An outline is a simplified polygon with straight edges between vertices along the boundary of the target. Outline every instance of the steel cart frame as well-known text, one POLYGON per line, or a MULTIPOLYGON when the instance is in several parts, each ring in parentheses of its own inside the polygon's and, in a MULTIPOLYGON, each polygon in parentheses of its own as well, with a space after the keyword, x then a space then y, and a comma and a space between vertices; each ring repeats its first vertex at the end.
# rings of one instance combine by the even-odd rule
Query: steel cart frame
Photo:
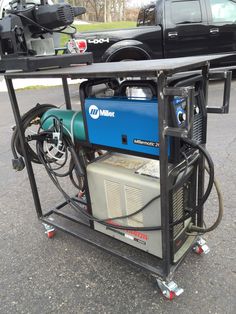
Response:
MULTIPOLYGON (((203 76, 205 100, 207 105, 208 94, 209 68, 209 62, 213 59, 223 57, 223 55, 216 56, 210 56, 194 57, 160 60, 134 61, 127 63, 118 62, 87 65, 83 65, 66 68, 25 73, 23 72, 5 74, 5 78, 12 108, 16 124, 19 130, 19 135, 32 192, 37 215, 40 220, 45 223, 67 232, 87 242, 103 249, 148 271, 165 282, 169 282, 171 279, 175 270, 180 264, 186 254, 174 266, 171 261, 170 250, 169 205, 169 199, 167 186, 168 172, 167 136, 183 137, 187 137, 191 121, 187 121, 187 129, 182 129, 172 128, 167 125, 167 99, 168 95, 176 95, 188 97, 188 105, 193 97, 193 90, 188 88, 172 88, 167 86, 167 78, 178 73, 197 69, 203 76), (63 87, 66 105, 66 109, 71 109, 71 103, 67 79, 106 78, 112 78, 116 77, 155 77, 157 80, 157 89, 159 114, 160 166, 161 209, 162 243, 163 259, 153 258, 154 262, 149 262, 149 253, 143 253, 138 250, 138 254, 130 254, 119 249, 116 249, 116 245, 106 244, 107 236, 91 229, 89 223, 70 213, 66 213, 62 210, 67 204, 66 200, 45 213, 43 213, 32 165, 27 155, 25 138, 21 121, 21 117, 15 90, 13 84, 13 79, 34 78, 61 78, 63 87), (140 258, 141 254, 145 257, 140 258)), ((207 111, 217 113, 228 113, 228 102, 230 91, 230 84, 231 76, 227 72, 215 74, 216 78, 225 79, 224 105, 220 108, 209 108, 207 111)), ((198 199, 202 198, 204 187, 204 162, 201 158, 199 162, 198 181, 198 199)), ((203 207, 197 217, 197 225, 202 227, 203 221, 203 207)), ((127 244, 121 243, 122 246, 128 246, 127 244)), ((111 241, 119 241, 114 239, 108 239, 111 241)), ((137 249, 130 247, 135 251, 137 249)))

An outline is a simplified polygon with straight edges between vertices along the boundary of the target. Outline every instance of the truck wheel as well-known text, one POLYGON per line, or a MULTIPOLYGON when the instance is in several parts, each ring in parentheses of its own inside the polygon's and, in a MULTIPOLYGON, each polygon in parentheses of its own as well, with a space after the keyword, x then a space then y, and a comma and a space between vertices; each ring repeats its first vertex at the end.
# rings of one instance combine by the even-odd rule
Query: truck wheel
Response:
POLYGON ((106 60, 108 62, 130 61, 141 60, 146 60, 150 59, 150 56, 143 50, 139 48, 129 47, 127 47, 119 50, 108 56, 106 60))

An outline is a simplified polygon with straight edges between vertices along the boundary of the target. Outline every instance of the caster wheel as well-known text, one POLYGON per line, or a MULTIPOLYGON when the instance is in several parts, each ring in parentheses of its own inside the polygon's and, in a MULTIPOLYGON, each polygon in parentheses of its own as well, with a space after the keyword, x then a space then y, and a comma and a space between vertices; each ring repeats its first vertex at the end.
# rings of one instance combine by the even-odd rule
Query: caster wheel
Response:
POLYGON ((165 292, 161 292, 162 296, 171 301, 172 300, 176 297, 176 294, 172 291, 167 291, 164 293, 165 292))
POLYGON ((178 287, 178 286, 174 281, 168 282, 170 283, 160 280, 161 279, 157 279, 157 283, 160 290, 162 294, 165 298, 169 300, 173 300, 176 296, 177 297, 183 293, 184 291, 182 288, 178 287))
POLYGON ((45 229, 45 233, 46 233, 48 238, 53 238, 55 236, 56 232, 55 228, 52 226, 45 223, 43 223, 43 225, 45 229))
POLYGON ((193 252, 199 255, 206 254, 210 252, 210 249, 206 243, 206 241, 202 238, 200 236, 194 245, 193 248, 193 252))
POLYGON ((53 229, 46 232, 47 233, 47 237, 49 238, 53 238, 55 235, 56 234, 55 229, 53 229))

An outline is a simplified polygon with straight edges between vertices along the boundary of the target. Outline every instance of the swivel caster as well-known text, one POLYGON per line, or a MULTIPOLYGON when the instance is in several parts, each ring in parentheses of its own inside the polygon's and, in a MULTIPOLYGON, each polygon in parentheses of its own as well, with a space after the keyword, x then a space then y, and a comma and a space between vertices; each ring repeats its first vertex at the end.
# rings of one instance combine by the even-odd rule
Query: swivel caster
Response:
POLYGON ((199 255, 204 254, 206 254, 210 252, 210 249, 206 243, 206 241, 201 237, 199 237, 195 244, 194 243, 193 250, 194 252, 199 255))
POLYGON ((157 283, 159 288, 160 289, 163 296, 169 300, 173 300, 176 297, 180 295, 184 292, 184 289, 180 288, 174 281, 172 281, 168 283, 159 279, 157 279, 157 283))
POLYGON ((55 235, 56 231, 54 227, 45 223, 43 223, 43 225, 45 229, 45 233, 46 233, 48 238, 53 238, 55 235))

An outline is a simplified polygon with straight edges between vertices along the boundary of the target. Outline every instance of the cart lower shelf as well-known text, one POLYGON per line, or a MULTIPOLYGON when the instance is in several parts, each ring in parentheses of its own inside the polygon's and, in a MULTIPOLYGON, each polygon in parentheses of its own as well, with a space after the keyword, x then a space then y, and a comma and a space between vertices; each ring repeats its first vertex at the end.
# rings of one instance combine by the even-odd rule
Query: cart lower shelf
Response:
MULTIPOLYGON (((76 212, 70 208, 70 206, 63 203, 63 207, 60 205, 55 209, 52 210, 45 215, 40 219, 47 224, 55 227, 56 229, 64 231, 101 249, 109 253, 121 258, 142 268, 146 270, 156 277, 170 280, 173 274, 176 269, 180 264, 184 258, 184 257, 177 263, 171 266, 171 270, 170 275, 168 278, 165 277, 163 271, 163 260, 143 251, 129 245, 90 228, 89 221, 82 215, 76 212)), ((193 236, 193 245, 195 241, 193 236)))

